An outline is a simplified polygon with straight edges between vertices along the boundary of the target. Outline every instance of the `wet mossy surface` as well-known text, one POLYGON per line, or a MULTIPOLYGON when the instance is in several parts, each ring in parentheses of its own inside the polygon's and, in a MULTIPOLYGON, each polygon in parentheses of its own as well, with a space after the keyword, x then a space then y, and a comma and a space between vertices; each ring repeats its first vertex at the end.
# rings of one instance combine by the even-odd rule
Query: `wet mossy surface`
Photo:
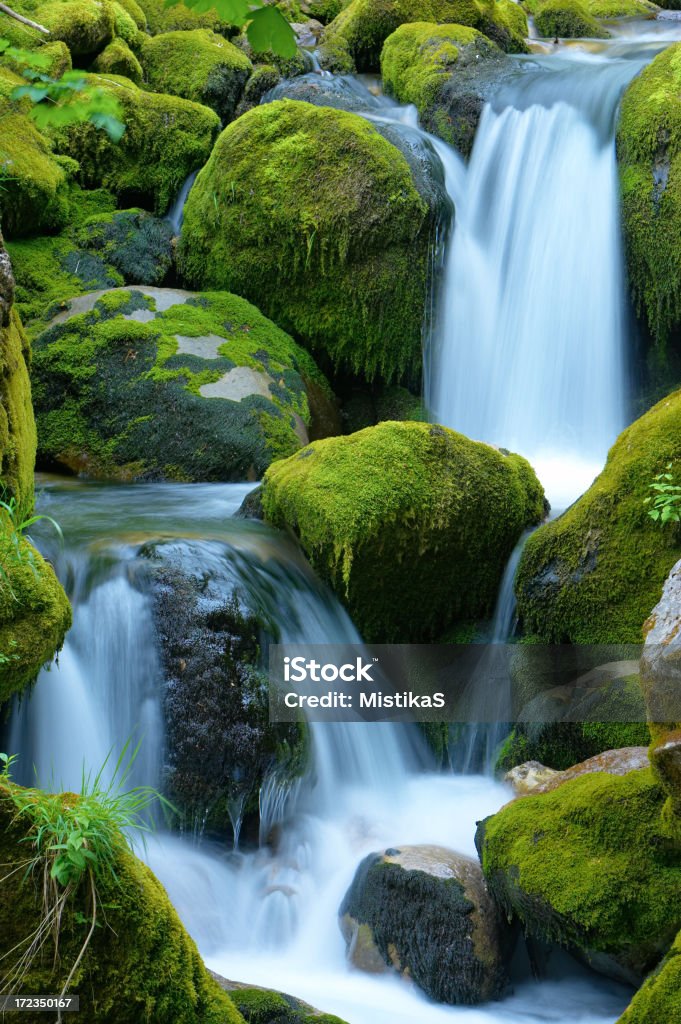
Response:
POLYGON ((538 5, 535 17, 535 25, 540 35, 549 38, 607 38, 609 34, 590 13, 586 5, 579 0, 548 0, 538 5))
POLYGON ((646 980, 623 1015, 616 1024, 668 1024, 681 1018, 681 932, 663 960, 646 980))
POLYGON ((588 491, 559 518, 536 531, 526 542, 515 583, 518 607, 526 631, 552 643, 636 643, 642 640, 642 625, 660 597, 664 580, 681 554, 681 534, 677 524, 660 525, 649 518, 647 500, 654 477, 681 457, 681 391, 666 397, 622 433, 611 450, 605 468, 588 491))
POLYGON ((361 116, 294 101, 278 101, 251 110, 224 131, 188 198, 182 232, 180 265, 192 286, 229 289, 257 303, 278 324, 324 354, 333 365, 349 368, 367 378, 416 377, 420 373, 422 320, 428 281, 430 244, 435 217, 417 191, 406 159, 361 116))
POLYGON ((573 949, 599 970, 639 983, 669 949, 681 924, 681 847, 668 837, 661 818, 666 794, 649 769, 617 776, 600 773, 581 776, 548 793, 519 798, 479 825, 476 840, 486 878, 492 893, 506 911, 518 918, 529 935, 573 949))
MULTIPOLYGON (((88 948, 75 973, 70 991, 79 993, 81 1017, 94 1024, 239 1024, 244 1022, 233 1003, 206 971, 193 940, 187 935, 162 886, 147 867, 129 852, 121 836, 114 840, 116 874, 104 873, 97 882, 100 918, 88 948)), ((0 922, 4 949, 20 948, 39 925, 42 915, 42 887, 35 876, 25 877, 24 867, 29 849, 25 841, 28 826, 17 815, 7 792, 12 783, 0 781, 0 854, 5 868, 0 890, 0 922)), ((60 991, 87 935, 91 918, 87 886, 84 880, 67 902, 59 928, 59 956, 56 961, 51 937, 24 976, 24 991, 40 993, 60 991)), ((72 793, 51 798, 72 807, 79 798, 72 793)))
POLYGON ((617 148, 620 171, 623 226, 626 243, 628 278, 635 307, 649 329, 652 341, 652 351, 649 358, 653 367, 667 364, 672 343, 678 349, 678 331, 681 319, 681 44, 677 43, 664 50, 630 84, 623 97, 617 135, 617 148))
POLYGON ((39 459, 42 465, 58 465, 101 478, 199 480, 241 480, 258 478, 274 458, 285 457, 301 446, 300 430, 311 421, 305 379, 317 384, 330 401, 330 390, 309 355, 246 301, 225 293, 198 295, 171 292, 163 310, 155 310, 159 292, 115 290, 90 301, 93 308, 56 322, 36 337, 34 344, 33 387, 39 434, 39 459), (201 387, 219 382, 234 368, 245 367, 257 386, 239 397, 202 396, 201 387), (207 339, 214 357, 179 350, 178 338, 207 339))
POLYGON ((192 31, 167 32, 151 38, 144 45, 141 53, 147 85, 158 93, 168 93, 201 103, 215 110, 224 123, 232 118, 252 69, 252 64, 244 52, 223 37, 205 29, 196 29, 192 31))
POLYGON ((336 1016, 319 1012, 293 997, 268 990, 259 988, 238 987, 228 990, 228 994, 243 1017, 247 1024, 346 1024, 336 1016))
POLYGON ((264 479, 263 506, 269 522, 294 531, 317 573, 333 587, 366 640, 381 642, 414 642, 435 637, 454 621, 481 616, 493 607, 504 566, 524 526, 542 519, 544 504, 543 491, 527 461, 515 455, 505 455, 443 427, 411 422, 384 422, 349 436, 316 442, 292 458, 272 466, 264 479))
POLYGON ((143 205, 159 214, 165 213, 189 174, 206 163, 220 126, 218 115, 207 107, 178 97, 153 93, 140 89, 129 79, 115 75, 87 75, 87 83, 114 96, 121 105, 126 129, 120 141, 115 143, 90 123, 74 124, 51 132, 59 152, 76 160, 78 164, 77 181, 85 188, 108 187, 119 199, 120 204, 143 205))

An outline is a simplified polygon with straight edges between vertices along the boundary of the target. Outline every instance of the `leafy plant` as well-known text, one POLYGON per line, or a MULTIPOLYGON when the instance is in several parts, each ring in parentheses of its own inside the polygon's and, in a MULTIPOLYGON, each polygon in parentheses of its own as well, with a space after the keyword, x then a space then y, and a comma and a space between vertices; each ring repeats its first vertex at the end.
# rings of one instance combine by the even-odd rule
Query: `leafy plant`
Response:
POLYGON ((0 753, 1 777, 7 782, 2 791, 14 806, 13 824, 19 824, 25 832, 22 841, 28 847, 28 856, 0 881, 7 881, 23 867, 25 878, 36 875, 43 895, 43 912, 38 926, 22 943, 5 953, 2 960, 16 953, 17 959, 5 976, 4 983, 6 991, 16 991, 49 937, 53 938, 56 959, 58 953, 61 924, 68 901, 84 883, 87 888, 87 915, 76 914, 77 921, 88 926, 88 931, 62 988, 61 997, 66 994, 98 924, 99 887, 104 879, 117 882, 116 861, 121 851, 132 848, 131 833, 147 833, 153 827, 147 811, 159 800, 165 809, 172 806, 151 787, 125 788, 139 750, 139 743, 131 753, 129 740, 125 745, 107 782, 107 773, 111 752, 94 776, 83 769, 80 795, 48 793, 36 788, 23 788, 10 783, 10 769, 17 758, 0 753))
POLYGON ((246 27, 246 34, 250 45, 255 52, 271 51, 281 57, 290 58, 296 55, 297 49, 296 37, 291 26, 282 13, 274 6, 269 6, 262 0, 204 0, 166 0, 165 7, 171 7, 181 3, 198 12, 205 12, 215 10, 221 19, 239 28, 246 27))
POLYGON ((677 523, 681 522, 681 484, 676 483, 673 471, 673 463, 669 462, 663 473, 658 474, 650 485, 650 489, 655 493, 645 499, 645 503, 651 505, 648 514, 654 521, 664 524, 671 522, 677 523))
POLYGON ((53 527, 62 542, 63 536, 60 526, 52 517, 42 514, 34 514, 24 519, 14 496, 8 497, 5 491, 4 498, 0 499, 0 594, 5 589, 15 601, 17 599, 11 584, 11 571, 19 566, 28 566, 36 577, 38 573, 34 551, 27 532, 32 526, 41 521, 45 521, 53 527))
POLYGON ((50 61, 38 52, 16 49, 5 39, 0 39, 0 54, 23 66, 22 75, 28 83, 13 89, 11 100, 29 99, 33 105, 30 115, 39 129, 63 126, 74 123, 88 122, 106 133, 115 142, 119 141, 125 131, 122 109, 116 98, 102 89, 89 85, 82 72, 70 71, 56 79, 45 73, 50 61))

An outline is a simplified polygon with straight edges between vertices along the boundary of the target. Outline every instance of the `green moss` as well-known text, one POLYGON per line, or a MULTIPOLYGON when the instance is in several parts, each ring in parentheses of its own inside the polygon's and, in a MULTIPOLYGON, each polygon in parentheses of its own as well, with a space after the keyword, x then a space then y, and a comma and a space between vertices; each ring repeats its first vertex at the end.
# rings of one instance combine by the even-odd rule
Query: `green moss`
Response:
POLYGON ((382 48, 385 41, 399 26, 408 23, 453 24, 475 28, 483 32, 508 52, 526 52, 527 23, 524 13, 517 5, 506 0, 412 0, 353 0, 327 28, 323 38, 323 51, 331 43, 345 47, 358 70, 373 70, 378 68, 382 48))
POLYGON ((589 12, 593 17, 608 19, 626 17, 649 18, 654 17, 659 11, 659 6, 649 0, 587 0, 586 5, 589 12))
POLYGON ((141 84, 143 77, 142 68, 137 58, 125 41, 117 37, 99 54, 93 65, 93 70, 99 73, 125 76, 137 85, 141 84))
POLYGON ((640 978, 659 961, 681 926, 681 851, 662 836, 660 816, 665 794, 648 769, 619 776, 597 773, 577 778, 548 793, 516 800, 480 825, 476 839, 488 885, 505 910, 519 918, 528 934, 582 950, 590 958, 597 954, 611 956, 627 972, 640 978))
POLYGON ((518 724, 504 741, 497 757, 496 772, 506 772, 520 764, 533 760, 557 770, 564 770, 604 751, 631 746, 647 746, 650 742, 650 734, 647 724, 642 721, 629 722, 543 723, 518 724))
POLYGON ((7 497, 15 497, 23 518, 33 508, 33 479, 36 449, 36 430, 33 412, 28 367, 30 360, 29 344, 16 312, 12 312, 8 326, 0 329, 0 483, 7 497))
POLYGON ((254 68, 253 72, 248 80, 244 89, 242 98, 235 114, 239 116, 260 103, 264 95, 281 82, 281 75, 279 71, 274 65, 263 64, 254 68))
POLYGON ((423 118, 439 100, 441 89, 458 66, 478 61, 499 52, 497 47, 477 30, 456 25, 433 25, 422 23, 410 23, 400 27, 386 40, 381 57, 381 68, 385 90, 401 102, 414 104, 423 118))
POLYGON ((675 44, 656 57, 629 86, 623 98, 617 138, 622 196, 623 223, 627 250, 628 275, 633 298, 638 312, 647 320, 659 358, 663 357, 671 333, 681 321, 681 44, 675 44))
POLYGON ((228 993, 247 1024, 345 1024, 338 1017, 320 1013, 296 999, 273 991, 257 988, 236 988, 228 993))
POLYGON ((58 464, 99 477, 199 480, 255 479, 275 457, 290 455, 301 446, 310 417, 306 386, 317 385, 331 402, 330 390, 308 354, 244 300, 222 293, 177 297, 169 308, 156 314, 154 298, 139 291, 119 290, 92 301, 93 309, 51 326, 34 341, 34 400, 38 419, 39 457, 43 464, 58 464), (244 391, 202 394, 201 389, 224 378, 236 366, 255 371, 244 391), (215 355, 192 352, 186 340, 181 352, 177 338, 202 338, 215 355), (153 315, 143 323, 129 318, 139 310, 153 315))
POLYGON ((120 142, 115 144, 92 124, 75 124, 54 132, 60 151, 77 160, 80 166, 79 181, 86 189, 104 185, 123 199, 152 204, 156 213, 163 214, 190 172, 206 162, 219 128, 219 119, 211 109, 180 98, 141 91, 128 79, 112 75, 88 75, 88 82, 113 94, 122 106, 126 130, 120 142))
POLYGON ((147 29, 147 21, 146 16, 142 8, 137 2, 137 0, 118 0, 118 4, 130 15, 138 29, 144 33, 147 29))
MULTIPOLYGON (((116 845, 115 875, 103 873, 98 880, 100 922, 73 979, 71 991, 80 992, 81 1012, 90 1024, 186 1024, 244 1024, 240 1014, 205 969, 195 945, 185 931, 162 886, 145 865, 132 855, 121 837, 116 845)), ((0 902, 0 925, 6 950, 23 943, 37 928, 42 916, 42 891, 32 876, 26 877, 22 867, 27 858, 26 828, 6 793, 11 784, 4 781, 0 795, 0 846, 6 870, 3 883, 4 897, 0 902)), ((91 918, 87 886, 84 882, 68 900, 60 923, 59 954, 56 958, 51 936, 23 979, 24 991, 60 991, 85 939, 91 918)), ((79 798, 69 793, 60 798, 72 805, 79 798)))
POLYGON ((28 115, 29 108, 24 101, 19 102, 11 100, 10 95, 16 87, 26 84, 25 80, 4 67, 0 67, 0 116, 2 128, 0 135, 0 159, 7 176, 0 191, 0 217, 5 235, 10 238, 34 232, 58 230, 66 223, 68 216, 67 189, 71 166, 67 167, 53 154, 50 142, 38 130, 28 115))
POLYGON ((630 1005, 616 1024, 667 1024, 671 1021, 681 1019, 681 931, 664 959, 635 995, 630 1005))
POLYGON ((252 69, 251 61, 240 49, 222 37, 203 28, 190 31, 169 32, 149 39, 143 47, 142 57, 147 83, 155 91, 180 96, 206 105, 214 109, 224 122, 232 118, 252 69))
POLYGON ((650 484, 669 462, 681 461, 681 391, 667 397, 623 432, 611 450, 605 468, 589 490, 558 519, 540 528, 529 538, 522 555, 516 580, 518 606, 525 630, 553 643, 570 642, 582 643, 641 642, 643 623, 658 600, 667 574, 681 555, 681 535, 674 525, 664 528, 649 519, 645 500, 650 494, 650 484))
POLYGON ((151 35, 176 31, 193 30, 199 28, 223 33, 226 35, 235 28, 227 22, 224 22, 214 8, 200 11, 189 8, 182 3, 169 7, 165 6, 165 0, 139 0, 139 4, 145 15, 151 35))
POLYGON ((45 4, 40 4, 35 10, 33 18, 50 29, 51 38, 63 41, 68 47, 74 57, 93 57, 110 42, 115 33, 115 14, 113 5, 95 0, 53 0, 45 4))
POLYGON ((406 159, 360 116, 298 102, 278 101, 251 110, 224 131, 190 193, 185 212, 179 260, 192 285, 228 289, 258 302, 263 311, 283 327, 329 355, 331 361, 371 378, 417 375, 421 364, 421 328, 427 281, 430 225, 428 209, 416 190, 406 159))
POLYGON ((539 5, 535 17, 535 26, 540 35, 550 38, 554 37, 563 38, 605 38, 609 36, 608 32, 602 28, 583 3, 579 0, 548 0, 539 5))
POLYGON ((263 491, 264 516, 274 525, 293 529, 315 570, 337 591, 366 640, 411 642, 435 637, 453 621, 483 615, 492 608, 505 562, 524 526, 542 518, 543 493, 530 466, 517 455, 505 457, 495 450, 446 429, 422 423, 385 422, 352 435, 314 443, 292 458, 273 465, 265 476, 263 491))
POLYGON ((344 6, 347 6, 347 0, 311 0, 307 4, 310 16, 323 24, 327 24, 337 17, 340 13, 344 6))

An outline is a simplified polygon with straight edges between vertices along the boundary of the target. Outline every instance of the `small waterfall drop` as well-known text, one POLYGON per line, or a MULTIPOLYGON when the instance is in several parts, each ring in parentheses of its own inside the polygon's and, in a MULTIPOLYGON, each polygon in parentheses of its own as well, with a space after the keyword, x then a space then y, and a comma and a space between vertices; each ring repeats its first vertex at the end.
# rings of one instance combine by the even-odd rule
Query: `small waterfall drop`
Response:
POLYGON ((167 214, 165 219, 171 224, 175 235, 179 235, 181 230, 184 217, 184 210, 189 193, 198 175, 199 171, 198 169, 189 174, 182 186, 171 208, 167 214))
POLYGON ((519 452, 532 461, 553 503, 565 507, 587 487, 602 465, 608 449, 627 421, 626 310, 618 205, 619 196, 614 144, 614 119, 621 92, 645 60, 606 59, 578 53, 551 58, 533 57, 520 64, 522 71, 483 112, 466 174, 447 175, 456 210, 454 234, 449 248, 427 372, 426 399, 434 419, 469 436, 519 452))

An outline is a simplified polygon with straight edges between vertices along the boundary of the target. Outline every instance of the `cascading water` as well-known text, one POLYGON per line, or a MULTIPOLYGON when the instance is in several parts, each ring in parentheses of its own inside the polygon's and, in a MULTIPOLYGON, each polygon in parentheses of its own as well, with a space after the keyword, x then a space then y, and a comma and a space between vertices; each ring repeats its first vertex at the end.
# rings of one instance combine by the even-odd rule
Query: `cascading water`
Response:
POLYGON ((531 57, 519 63, 521 71, 483 111, 468 169, 447 180, 456 208, 455 230, 448 253, 426 384, 427 403, 435 420, 476 438, 525 454, 538 471, 553 504, 563 508, 585 489, 602 466, 608 449, 627 420, 626 315, 618 207, 619 197, 614 145, 614 119, 621 92, 650 56, 619 49, 619 55, 563 51, 559 57, 531 57))

